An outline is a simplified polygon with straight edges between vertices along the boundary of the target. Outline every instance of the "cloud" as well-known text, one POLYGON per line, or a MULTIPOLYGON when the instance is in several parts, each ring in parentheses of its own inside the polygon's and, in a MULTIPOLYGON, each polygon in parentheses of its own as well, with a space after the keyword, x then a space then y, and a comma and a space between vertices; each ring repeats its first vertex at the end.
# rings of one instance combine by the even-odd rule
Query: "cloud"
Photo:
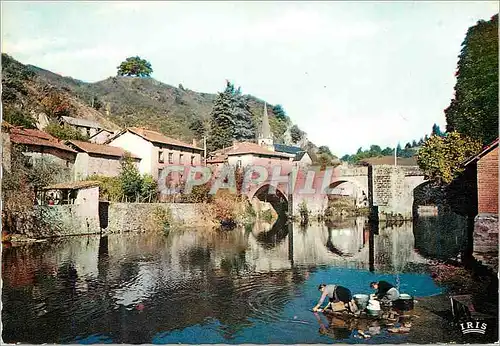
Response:
POLYGON ((68 44, 68 40, 61 38, 56 37, 50 38, 28 38, 17 41, 10 40, 6 39, 2 41, 2 52, 6 52, 10 54, 19 54, 28 55, 37 54, 41 52, 60 49, 68 44))

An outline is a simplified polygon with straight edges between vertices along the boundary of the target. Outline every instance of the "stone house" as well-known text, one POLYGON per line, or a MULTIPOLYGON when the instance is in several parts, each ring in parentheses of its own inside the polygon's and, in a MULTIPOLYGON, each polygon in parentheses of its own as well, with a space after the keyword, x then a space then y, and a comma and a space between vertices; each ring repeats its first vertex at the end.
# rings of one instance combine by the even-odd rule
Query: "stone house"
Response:
POLYGON ((100 130, 104 128, 97 122, 81 118, 76 118, 65 116, 61 116, 60 123, 68 125, 81 132, 82 135, 90 137, 94 136, 100 130))
POLYGON ((89 137, 89 141, 92 143, 100 144, 104 144, 108 139, 112 137, 115 133, 109 130, 105 129, 101 129, 93 135, 89 137))
POLYGON ((65 144, 75 150, 77 153, 73 171, 74 175, 74 180, 82 180, 94 174, 112 177, 119 175, 121 171, 121 160, 127 153, 135 163, 139 167, 140 158, 135 155, 128 153, 122 148, 106 145, 74 140, 69 140, 65 142, 65 144))
POLYGON ((495 272, 498 267, 498 181, 499 177, 498 170, 498 139, 484 148, 480 153, 466 161, 464 165, 466 172, 475 172, 477 193, 475 197, 477 198, 477 214, 474 219, 473 246, 473 254, 475 258, 481 260, 485 264, 494 268, 495 272))
POLYGON ((295 156, 293 159, 294 165, 298 167, 306 167, 312 165, 312 160, 309 154, 305 150, 300 147, 281 144, 274 144, 274 151, 278 152, 291 154, 295 156))
POLYGON ((187 167, 201 165, 203 149, 196 146, 195 143, 189 144, 176 139, 170 138, 158 132, 141 128, 131 127, 121 131, 107 141, 108 145, 121 148, 141 159, 139 166, 139 170, 141 174, 151 174, 156 181, 164 168, 168 166, 179 165, 187 167))
MULTIPOLYGON (((10 153, 12 144, 20 146, 24 155, 29 157, 32 164, 42 161, 52 163, 60 166, 64 172, 68 173, 68 179, 71 179, 70 174, 76 160, 77 152, 54 137, 47 133, 36 129, 26 129, 21 127, 9 126, 4 126, 2 136, 9 139, 4 141, 5 146, 2 151, 10 153)), ((10 162, 10 158, 3 157, 3 159, 10 162)))
POLYGON ((258 144, 250 142, 234 142, 232 146, 212 152, 206 164, 219 168, 224 164, 236 167, 245 167, 249 165, 260 165, 264 166, 281 165, 286 165, 291 166, 295 155, 281 152, 272 151, 266 146, 262 146, 258 144))

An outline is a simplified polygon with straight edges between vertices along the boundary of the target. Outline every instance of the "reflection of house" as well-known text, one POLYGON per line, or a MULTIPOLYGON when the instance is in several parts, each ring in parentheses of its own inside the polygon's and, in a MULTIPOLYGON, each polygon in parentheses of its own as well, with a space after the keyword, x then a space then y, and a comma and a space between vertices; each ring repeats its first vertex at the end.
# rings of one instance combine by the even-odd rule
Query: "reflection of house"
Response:
POLYGON ((105 142, 111 146, 119 147, 127 151, 140 158, 139 170, 143 174, 151 174, 156 180, 164 167, 171 165, 175 165, 192 166, 201 164, 201 155, 204 150, 194 145, 188 144, 178 140, 167 137, 160 133, 142 128, 127 128, 105 142))
POLYGON ((65 116, 61 116, 61 123, 68 125, 81 132, 82 135, 90 137, 96 134, 99 130, 103 128, 100 124, 94 121, 89 120, 80 118, 76 118, 65 116))
POLYGON ((103 144, 110 138, 114 135, 114 132, 105 129, 101 129, 93 135, 89 137, 89 141, 92 143, 103 144))
MULTIPOLYGON (((118 175, 121 170, 121 159, 127 154, 122 148, 74 140, 70 140, 65 143, 78 152, 74 167, 74 174, 75 180, 79 180, 84 179, 89 176, 95 174, 112 177, 118 175)), ((131 159, 138 164, 140 160, 137 156, 130 154, 131 159)))
POLYGON ((498 264, 498 163, 498 139, 484 148, 480 153, 469 159, 464 165, 467 171, 476 172, 477 186, 477 214, 474 225, 474 256, 487 264, 491 265, 496 271, 498 264))
POLYGON ((46 159, 52 162, 60 165, 65 168, 72 168, 76 158, 76 151, 60 142, 59 140, 45 132, 34 129, 26 129, 19 127, 7 126, 8 135, 11 143, 22 146, 22 150, 25 155, 30 157, 33 162, 43 159, 46 159))

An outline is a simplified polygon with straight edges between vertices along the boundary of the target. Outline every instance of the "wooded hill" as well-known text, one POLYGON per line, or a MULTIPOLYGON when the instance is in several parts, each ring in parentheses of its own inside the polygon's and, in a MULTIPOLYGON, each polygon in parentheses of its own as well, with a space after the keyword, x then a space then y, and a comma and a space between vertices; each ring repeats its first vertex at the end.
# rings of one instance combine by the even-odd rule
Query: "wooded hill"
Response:
MULTIPOLYGON (((62 76, 35 66, 22 64, 6 54, 2 54, 2 75, 4 120, 10 119, 14 122, 26 117, 28 123, 42 113, 54 119, 58 114, 97 121, 113 130, 128 126, 140 126, 161 132, 166 135, 188 141, 200 136, 195 126, 201 122, 207 123, 217 95, 193 91, 180 85, 176 87, 163 83, 151 78, 116 76, 94 83, 88 83, 68 77, 62 76)), ((292 127, 290 119, 281 117, 277 118, 273 112, 273 105, 268 104, 268 112, 272 131, 278 143, 286 142, 284 134, 286 129, 292 127)), ((258 132, 265 102, 251 95, 244 95, 252 115, 253 124, 258 132)), ((224 86, 225 81, 221 81, 221 92, 224 86)), ((313 143, 308 143, 308 147, 314 147, 313 143)))

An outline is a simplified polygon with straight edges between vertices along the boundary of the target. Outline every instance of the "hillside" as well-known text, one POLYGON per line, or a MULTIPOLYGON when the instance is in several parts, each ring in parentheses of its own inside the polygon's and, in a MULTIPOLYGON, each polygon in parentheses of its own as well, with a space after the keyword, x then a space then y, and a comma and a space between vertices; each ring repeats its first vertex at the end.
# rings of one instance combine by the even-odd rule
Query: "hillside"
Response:
MULTIPOLYGON (((140 126, 161 132, 169 136, 189 141, 196 136, 189 126, 196 120, 208 121, 213 103, 217 95, 192 91, 181 86, 176 87, 165 84, 150 78, 124 77, 111 77, 95 83, 88 83, 68 77, 62 76, 35 66, 22 64, 6 54, 2 54, 2 82, 4 97, 4 106, 18 109, 22 109, 23 113, 36 116, 40 113, 48 114, 47 99, 56 96, 69 104, 69 116, 98 121, 111 129, 128 126, 140 126)), ((250 95, 245 95, 252 113, 254 126, 259 127, 264 105, 264 101, 250 95)), ((271 128, 278 142, 282 140, 284 130, 292 124, 276 120, 272 111, 272 105, 268 105, 271 128)))

